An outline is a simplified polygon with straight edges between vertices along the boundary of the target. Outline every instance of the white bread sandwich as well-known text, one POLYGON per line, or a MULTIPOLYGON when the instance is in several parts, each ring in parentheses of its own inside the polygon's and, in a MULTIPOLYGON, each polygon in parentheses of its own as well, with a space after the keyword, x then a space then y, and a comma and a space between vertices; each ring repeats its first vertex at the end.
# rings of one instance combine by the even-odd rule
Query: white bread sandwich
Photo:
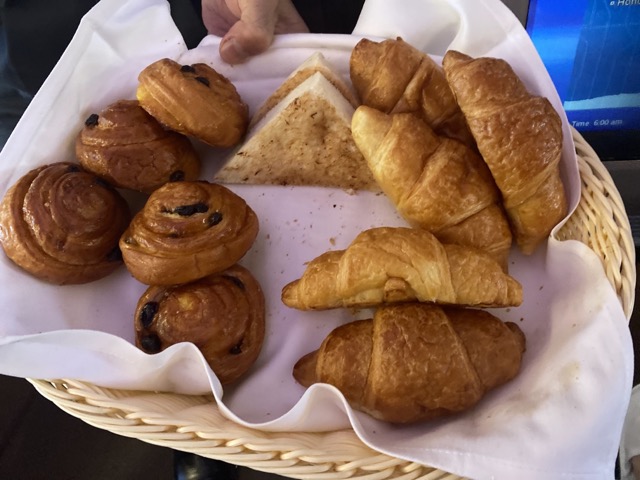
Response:
POLYGON ((265 102, 261 105, 252 117, 250 121, 249 130, 264 117, 269 110, 270 110, 283 99, 295 88, 308 78, 317 72, 322 73, 325 77, 345 98, 352 105, 354 109, 360 105, 355 92, 351 85, 345 81, 335 68, 324 56, 321 52, 315 52, 288 76, 275 92, 269 96, 265 102))
POLYGON ((307 185, 340 188, 348 190, 363 190, 380 191, 366 162, 353 140, 351 132, 351 120, 355 108, 324 74, 318 71, 309 76, 273 106, 250 130, 244 142, 215 176, 215 181, 225 184, 307 185))

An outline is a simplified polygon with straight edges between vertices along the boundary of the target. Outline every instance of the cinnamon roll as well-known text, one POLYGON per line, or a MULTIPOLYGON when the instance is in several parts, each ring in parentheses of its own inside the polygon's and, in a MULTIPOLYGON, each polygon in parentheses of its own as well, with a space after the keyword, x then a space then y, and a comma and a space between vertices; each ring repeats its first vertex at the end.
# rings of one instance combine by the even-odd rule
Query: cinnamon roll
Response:
POLYGON ((235 264, 227 270, 190 283, 177 286, 151 286, 142 295, 137 305, 134 322, 136 346, 150 354, 157 353, 178 342, 191 342, 197 346, 223 385, 238 380, 255 362, 261 350, 265 333, 265 306, 264 295, 258 282, 248 270, 235 264))
POLYGON ((149 193, 165 183, 177 180, 196 180, 200 172, 200 161, 193 146, 186 136, 166 129, 143 109, 139 105, 137 100, 120 100, 110 105, 98 114, 90 114, 76 140, 76 156, 83 167, 118 187, 149 193))
POLYGON ((245 134, 248 123, 248 108, 241 98, 233 84, 225 77, 206 64, 181 65, 173 60, 165 58, 148 65, 138 76, 139 83, 136 95, 142 107, 163 124, 169 128, 183 134, 192 136, 212 146, 219 147, 231 147, 238 143, 245 134))
POLYGON ((128 205, 124 199, 112 186, 73 163, 60 162, 33 169, 17 181, 8 191, 0 204, 0 242, 6 254, 14 263, 37 278, 56 284, 79 284, 96 280, 109 274, 123 263, 118 246, 119 238, 127 226, 131 217, 128 205))
POLYGON ((133 276, 142 283, 149 285, 169 285, 189 282, 226 269, 240 260, 252 245, 258 233, 258 220, 256 215, 243 199, 224 186, 203 181, 168 183, 153 192, 144 206, 135 216, 121 238, 120 244, 125 264, 133 276))

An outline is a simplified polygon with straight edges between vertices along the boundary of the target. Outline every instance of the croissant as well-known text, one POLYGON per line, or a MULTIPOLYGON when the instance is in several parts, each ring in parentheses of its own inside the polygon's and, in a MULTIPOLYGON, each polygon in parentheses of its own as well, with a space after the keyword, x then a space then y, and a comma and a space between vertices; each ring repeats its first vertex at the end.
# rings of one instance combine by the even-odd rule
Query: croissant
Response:
POLYGON ((161 123, 174 131, 196 138, 214 147, 230 147, 236 145, 245 134, 248 124, 248 108, 229 79, 222 75, 206 64, 181 65, 173 60, 165 58, 148 65, 138 76, 139 83, 136 94, 141 106, 161 123))
POLYGON ((300 384, 307 387, 316 382, 328 383, 339 389, 352 407, 381 420, 394 423, 406 423, 424 421, 464 411, 478 403, 485 393, 513 379, 519 372, 525 345, 525 336, 516 324, 503 322, 485 310, 445 309, 434 305, 409 303, 379 308, 372 319, 356 321, 338 327, 327 336, 319 349, 304 356, 295 365, 293 375, 300 384))
POLYGON ((224 271, 187 284, 176 286, 150 286, 139 299, 135 314, 136 346, 148 353, 157 353, 178 342, 192 342, 197 346, 222 384, 232 383, 244 375, 255 362, 261 350, 265 333, 265 299, 259 283, 245 267, 234 265, 224 271))
POLYGON ((386 113, 397 113, 412 112, 420 115, 432 129, 441 135, 456 139, 472 147, 475 143, 460 109, 449 87, 441 67, 427 55, 405 42, 400 38, 375 42, 365 39, 360 40, 353 49, 350 59, 350 75, 353 85, 363 104, 386 113))
POLYGON ((546 98, 530 94, 508 63, 502 59, 490 58, 475 59, 456 51, 448 51, 442 61, 448 81, 467 120, 481 154, 488 165, 503 197, 503 201, 518 245, 525 255, 532 253, 541 242, 546 239, 553 228, 567 213, 567 203, 559 169, 562 146, 562 124, 558 114, 546 98))
POLYGON ((505 273, 497 262, 486 253, 469 247, 440 243, 429 231, 404 227, 376 227, 360 233, 345 250, 328 251, 309 262, 301 278, 286 285, 282 291, 281 298, 284 304, 290 307, 303 310, 318 310, 345 307, 369 307, 382 304, 411 301, 430 302, 471 306, 489 306, 498 307, 519 305, 522 301, 522 286, 513 278, 505 273))
POLYGON ((98 114, 90 114, 76 140, 76 156, 83 167, 117 187, 149 193, 168 181, 187 180, 196 180, 200 172, 200 161, 192 144, 185 136, 166 129, 143 109, 136 100, 120 100, 110 105, 98 114))
POLYGON ((355 111, 351 126, 354 139, 367 162, 377 182, 401 215, 413 226, 427 229, 443 242, 471 246, 487 251, 506 269, 512 237, 508 221, 502 207, 500 194, 486 165, 476 151, 455 140, 439 136, 421 119, 409 113, 388 115, 370 107, 362 106, 355 111))
POLYGON ((119 237, 126 228, 131 217, 128 205, 124 199, 113 187, 94 175, 83 170, 79 165, 68 162, 58 162, 33 169, 19 179, 6 193, 0 205, 0 242, 7 256, 17 265, 37 278, 56 284, 82 284, 103 278, 123 264, 118 244, 119 237))
POLYGON ((224 186, 203 181, 191 182, 168 183, 153 192, 142 209, 135 215, 126 231, 122 235, 119 242, 126 267, 137 280, 148 285, 169 285, 189 282, 226 269, 240 260, 252 245, 258 233, 258 220, 256 215, 243 199, 224 186))

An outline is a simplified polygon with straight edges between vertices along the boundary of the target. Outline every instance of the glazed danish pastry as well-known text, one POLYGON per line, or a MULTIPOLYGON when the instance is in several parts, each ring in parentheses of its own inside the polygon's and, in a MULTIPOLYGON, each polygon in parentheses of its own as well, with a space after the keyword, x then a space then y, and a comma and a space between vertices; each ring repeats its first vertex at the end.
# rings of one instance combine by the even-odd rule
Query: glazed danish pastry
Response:
POLYGON ((120 100, 110 105, 98 114, 93 114, 88 117, 76 140, 76 156, 83 167, 118 187, 149 193, 165 183, 180 180, 197 180, 200 172, 200 160, 188 137, 166 129, 143 109, 136 100, 120 100))
POLYGON ((132 275, 141 282, 148 285, 169 285, 190 282, 226 269, 241 259, 254 242, 259 228, 257 216, 242 198, 223 186, 204 181, 168 183, 153 192, 142 209, 137 213, 120 239, 120 246, 125 264, 132 275))
POLYGON ((7 192, 0 205, 0 241, 7 256, 16 264, 37 278, 56 284, 79 284, 89 282, 107 276, 123 263, 117 242, 127 226, 131 217, 128 205, 124 199, 113 187, 94 175, 81 169, 76 163, 60 162, 33 169, 17 181, 7 192))
POLYGON ((261 350, 265 333, 265 302, 262 290, 258 282, 248 270, 237 264, 226 270, 190 283, 177 286, 151 286, 142 295, 137 305, 135 317, 136 346, 148 353, 157 353, 174 344, 181 342, 191 342, 198 347, 222 384, 227 384, 238 380, 255 362, 261 350))
POLYGON ((139 84, 136 95, 142 107, 161 123, 174 131, 194 137, 212 146, 219 147, 231 147, 238 143, 245 134, 248 124, 248 107, 242 100, 234 85, 225 77, 206 64, 182 65, 168 58, 164 58, 149 65, 138 76, 139 84))

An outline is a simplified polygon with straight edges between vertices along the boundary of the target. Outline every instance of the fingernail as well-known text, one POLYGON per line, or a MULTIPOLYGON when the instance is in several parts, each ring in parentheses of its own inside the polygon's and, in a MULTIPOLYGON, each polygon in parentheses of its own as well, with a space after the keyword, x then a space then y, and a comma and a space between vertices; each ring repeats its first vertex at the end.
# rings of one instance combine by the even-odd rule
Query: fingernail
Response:
POLYGON ((228 37, 223 39, 220 45, 220 54, 223 60, 228 63, 233 64, 241 63, 245 61, 247 57, 246 52, 242 48, 234 37, 228 37))

